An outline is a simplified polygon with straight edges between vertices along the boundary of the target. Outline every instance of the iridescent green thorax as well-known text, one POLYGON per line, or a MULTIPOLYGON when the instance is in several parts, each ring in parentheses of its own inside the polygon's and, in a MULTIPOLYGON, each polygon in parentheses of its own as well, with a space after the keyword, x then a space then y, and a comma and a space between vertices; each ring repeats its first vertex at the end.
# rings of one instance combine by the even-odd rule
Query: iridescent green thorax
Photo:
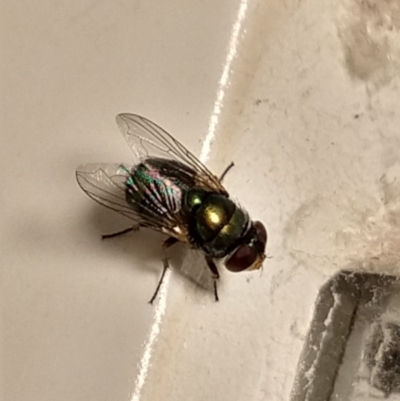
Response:
POLYGON ((249 220, 247 214, 241 209, 237 207, 235 203, 226 196, 218 194, 205 192, 200 189, 190 189, 185 196, 184 206, 190 217, 189 231, 194 242, 200 245, 202 250, 208 255, 217 258, 225 256, 233 249, 237 246, 237 242, 241 239, 248 226, 249 220))

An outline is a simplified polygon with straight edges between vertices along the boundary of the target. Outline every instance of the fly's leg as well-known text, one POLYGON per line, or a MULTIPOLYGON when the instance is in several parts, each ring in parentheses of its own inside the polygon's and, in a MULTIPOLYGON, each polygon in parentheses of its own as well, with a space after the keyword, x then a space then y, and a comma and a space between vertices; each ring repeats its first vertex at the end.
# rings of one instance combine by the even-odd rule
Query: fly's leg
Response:
POLYGON ((165 276, 166 272, 169 267, 168 256, 167 258, 166 251, 167 249, 178 242, 178 241, 175 237, 170 237, 166 239, 162 245, 163 255, 163 260, 162 258, 163 266, 163 271, 161 276, 154 293, 149 302, 152 305, 157 296, 160 289, 165 276))
POLYGON ((115 237, 126 234, 127 233, 133 231, 138 231, 140 228, 140 224, 133 226, 118 232, 107 234, 102 235, 102 239, 107 239, 115 237))
POLYGON ((222 182, 222 181, 231 168, 234 166, 234 162, 231 162, 225 169, 219 178, 219 181, 222 182))
POLYGON ((214 291, 215 301, 218 302, 219 300, 217 288, 217 282, 220 276, 216 265, 212 258, 208 257, 205 258, 208 266, 212 274, 213 281, 214 287, 214 291))

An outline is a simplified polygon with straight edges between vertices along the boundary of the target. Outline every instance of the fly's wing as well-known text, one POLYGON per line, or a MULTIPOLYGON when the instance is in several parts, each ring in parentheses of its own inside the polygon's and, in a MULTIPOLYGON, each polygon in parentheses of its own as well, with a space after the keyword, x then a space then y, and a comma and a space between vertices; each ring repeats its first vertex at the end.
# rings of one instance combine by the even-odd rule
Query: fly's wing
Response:
POLYGON ((188 242, 188 236, 184 225, 179 215, 164 209, 162 213, 156 213, 159 208, 159 204, 157 204, 158 194, 150 192, 157 189, 146 188, 146 192, 140 193, 141 197, 146 201, 136 205, 128 203, 126 199, 126 182, 130 176, 130 172, 128 168, 121 164, 112 164, 92 163, 79 166, 76 172, 76 176, 78 184, 88 196, 100 204, 110 209, 115 211, 141 225, 172 236, 183 242, 188 242))
POLYGON ((130 146, 140 161, 150 157, 158 157, 166 159, 175 160, 191 168, 196 172, 195 181, 197 186, 207 191, 214 192, 229 196, 227 192, 216 176, 212 174, 206 166, 202 163, 178 141, 174 139, 171 135, 151 121, 143 117, 133 114, 119 114, 116 119, 119 128, 130 146))

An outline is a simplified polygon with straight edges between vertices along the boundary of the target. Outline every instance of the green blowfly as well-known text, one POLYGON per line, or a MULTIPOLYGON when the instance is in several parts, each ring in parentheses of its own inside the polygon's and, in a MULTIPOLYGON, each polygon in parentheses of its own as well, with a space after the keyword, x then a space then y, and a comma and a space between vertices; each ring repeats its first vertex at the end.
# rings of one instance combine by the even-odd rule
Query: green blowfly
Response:
POLYGON ((210 172, 211 171, 180 143, 164 130, 144 117, 132 114, 119 114, 116 119, 119 127, 136 156, 136 162, 133 167, 120 164, 85 164, 77 168, 76 175, 78 183, 87 195, 99 203, 129 218, 134 222, 133 226, 120 232, 103 236, 103 238, 114 237, 139 228, 149 228, 168 235, 163 244, 163 271, 155 292, 150 301, 151 304, 156 297, 169 264, 164 250, 178 242, 186 243, 190 248, 202 251, 213 278, 215 298, 218 302, 217 282, 219 278, 217 262, 226 266, 230 272, 260 269, 264 260, 267 237, 265 226, 260 221, 252 221, 246 211, 233 201, 222 184, 222 179, 233 164, 229 165, 219 178, 210 172))

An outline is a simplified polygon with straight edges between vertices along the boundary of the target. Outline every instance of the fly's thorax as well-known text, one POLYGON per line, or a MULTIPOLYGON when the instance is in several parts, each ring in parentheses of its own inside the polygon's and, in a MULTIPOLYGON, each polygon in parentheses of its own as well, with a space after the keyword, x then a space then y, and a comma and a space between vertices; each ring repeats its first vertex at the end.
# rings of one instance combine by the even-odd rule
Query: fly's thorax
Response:
POLYGON ((187 213, 191 214, 195 213, 202 204, 204 200, 207 195, 207 194, 204 190, 194 188, 187 191, 184 198, 184 207, 187 213))
POLYGON ((212 193, 207 193, 199 189, 193 189, 186 192, 184 205, 189 216, 189 226, 190 232, 194 245, 202 249, 208 255, 215 258, 219 258, 223 257, 229 253, 243 234, 248 224, 248 215, 230 199, 224 195, 212 193))

